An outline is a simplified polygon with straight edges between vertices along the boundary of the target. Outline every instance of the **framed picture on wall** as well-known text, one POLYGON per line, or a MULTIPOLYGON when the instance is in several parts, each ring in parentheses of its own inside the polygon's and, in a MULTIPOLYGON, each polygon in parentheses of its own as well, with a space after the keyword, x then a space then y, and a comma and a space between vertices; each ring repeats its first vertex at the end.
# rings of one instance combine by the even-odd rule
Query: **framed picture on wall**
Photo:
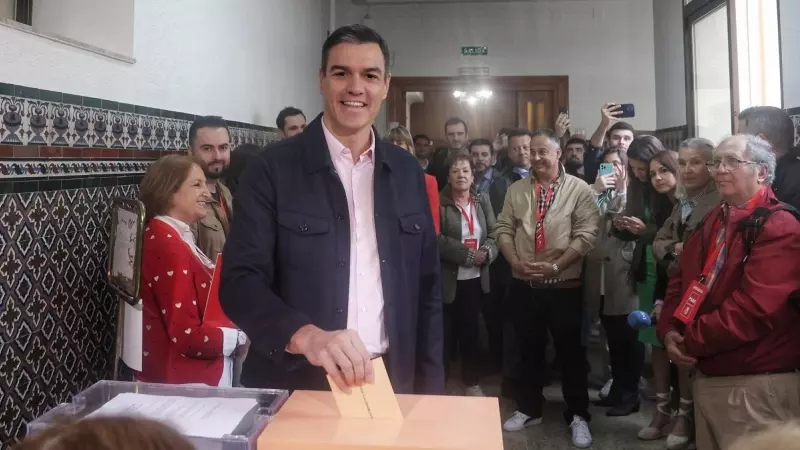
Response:
POLYGON ((134 305, 138 303, 140 286, 141 258, 145 212, 144 205, 136 199, 117 197, 112 200, 111 221, 109 237, 108 274, 109 283, 112 289, 129 304, 134 305))

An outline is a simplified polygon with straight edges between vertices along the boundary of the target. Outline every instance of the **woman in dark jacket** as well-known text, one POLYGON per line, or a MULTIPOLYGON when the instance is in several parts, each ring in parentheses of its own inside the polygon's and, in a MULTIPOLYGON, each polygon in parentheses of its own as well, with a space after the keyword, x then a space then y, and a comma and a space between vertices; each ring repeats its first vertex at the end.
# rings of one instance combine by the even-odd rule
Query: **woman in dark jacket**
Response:
MULTIPOLYGON (((652 249, 652 244, 658 230, 668 218, 675 203, 675 189, 677 185, 677 152, 666 150, 656 137, 645 135, 635 138, 628 150, 629 164, 636 177, 631 177, 626 212, 624 217, 614 220, 620 239, 635 240, 636 244, 631 275, 637 286, 641 310, 652 315, 656 300, 662 299, 666 289, 667 276, 665 268, 657 264, 652 249)), ((662 344, 656 336, 654 326, 640 330, 639 339, 652 347, 652 367, 656 390, 657 410, 649 426, 642 429, 637 436, 644 440, 656 440, 666 435, 671 416, 669 407, 670 401, 670 364, 662 344)))
POLYGON ((440 193, 441 215, 441 233, 438 238, 442 268, 442 279, 445 325, 445 364, 449 361, 449 352, 456 340, 462 356, 462 380, 466 387, 466 395, 483 396, 479 383, 479 346, 480 308, 483 295, 490 292, 489 265, 497 257, 497 248, 491 233, 495 225, 495 217, 487 196, 478 197, 473 189, 474 173, 472 162, 467 155, 457 155, 449 162, 448 183, 440 193))

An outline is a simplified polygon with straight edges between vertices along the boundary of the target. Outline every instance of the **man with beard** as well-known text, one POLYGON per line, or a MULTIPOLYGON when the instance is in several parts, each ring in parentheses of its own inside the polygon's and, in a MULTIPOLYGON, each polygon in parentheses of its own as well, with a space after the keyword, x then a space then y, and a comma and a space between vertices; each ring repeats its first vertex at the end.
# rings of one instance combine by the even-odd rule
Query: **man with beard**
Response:
POLYGON ((466 122, 462 119, 457 117, 452 117, 445 122, 444 130, 448 144, 448 148, 440 148, 435 151, 429 164, 426 170, 427 173, 436 177, 440 190, 447 184, 449 175, 448 170, 448 163, 449 159, 458 154, 466 154, 466 146, 469 140, 468 129, 466 122))
POLYGON ((500 171, 496 170, 492 167, 492 142, 486 139, 476 139, 469 144, 469 148, 470 158, 473 163, 475 172, 474 177, 474 182, 475 188, 479 194, 486 194, 490 186, 494 179, 500 176, 500 171))
POLYGON ((230 228, 230 222, 232 214, 232 197, 229 189, 220 182, 230 164, 230 136, 227 121, 217 116, 198 117, 189 129, 189 145, 188 154, 203 170, 205 174, 207 187, 213 199, 205 205, 208 211, 207 216, 191 226, 197 246, 203 253, 214 261, 223 248, 230 228))
POLYGON ((563 163, 568 174, 582 179, 586 182, 584 166, 584 155, 588 146, 587 142, 583 139, 573 137, 567 141, 565 148, 563 159, 563 163))

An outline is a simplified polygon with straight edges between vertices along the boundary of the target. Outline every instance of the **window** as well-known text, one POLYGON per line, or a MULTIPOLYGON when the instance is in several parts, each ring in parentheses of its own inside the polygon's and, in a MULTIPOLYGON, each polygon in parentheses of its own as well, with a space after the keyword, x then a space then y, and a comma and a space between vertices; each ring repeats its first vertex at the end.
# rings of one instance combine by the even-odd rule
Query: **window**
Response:
POLYGON ((692 44, 694 80, 694 99, 695 135, 718 141, 732 132, 731 112, 732 108, 731 95, 730 68, 728 29, 728 7, 723 5, 692 24, 692 44))
POLYGON ((782 107, 780 51, 780 41, 778 28, 778 6, 776 0, 735 0, 736 30, 736 49, 738 81, 738 108, 741 111, 753 105, 782 107))
POLYGON ((738 112, 748 107, 763 105, 782 107, 782 87, 778 7, 777 0, 693 0, 684 3, 684 19, 687 83, 689 99, 687 106, 690 133, 717 141, 733 132, 738 112))

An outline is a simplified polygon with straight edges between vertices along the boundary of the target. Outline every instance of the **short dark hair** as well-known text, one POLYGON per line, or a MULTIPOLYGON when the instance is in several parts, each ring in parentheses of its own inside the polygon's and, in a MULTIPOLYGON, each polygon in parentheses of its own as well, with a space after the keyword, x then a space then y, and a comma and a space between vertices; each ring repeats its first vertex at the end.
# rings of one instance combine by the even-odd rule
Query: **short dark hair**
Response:
POLYGON ((575 144, 579 144, 583 147, 585 152, 588 148, 588 143, 585 139, 577 137, 571 137, 567 142, 565 146, 565 148, 571 145, 575 144))
POLYGON ((790 116, 785 110, 776 107, 768 106, 756 106, 745 109, 739 114, 738 118, 746 123, 749 133, 754 135, 763 134, 777 152, 784 153, 791 149, 794 145, 794 140, 795 134, 794 125, 790 116))
POLYGON ((469 143, 468 147, 468 151, 471 152, 472 148, 475 146, 488 146, 491 152, 493 147, 493 143, 489 140, 484 138, 480 138, 474 140, 469 143))
POLYGON ((384 76, 388 75, 390 71, 390 52, 387 44, 380 34, 374 30, 366 26, 357 24, 342 26, 329 35, 323 44, 321 58, 321 66, 320 70, 325 73, 327 68, 330 50, 337 45, 344 43, 359 44, 368 44, 373 43, 379 45, 385 61, 384 68, 384 76))
POLYGON ((498 133, 500 135, 504 135, 508 137, 513 130, 515 129, 511 128, 504 127, 500 129, 498 133))
POLYGON ((532 132, 529 130, 525 128, 517 128, 515 129, 509 129, 507 130, 508 132, 507 136, 509 141, 513 138, 517 137, 524 136, 532 137, 532 132))
POLYGON ((295 107, 290 106, 281 110, 278 115, 276 119, 276 124, 279 130, 283 131, 285 126, 286 118, 294 116, 301 115, 305 118, 304 113, 299 109, 295 107))
POLYGON ((230 137, 230 132, 227 121, 219 116, 204 116, 196 118, 190 127, 188 139, 189 139, 189 146, 192 147, 196 139, 198 130, 205 128, 224 128, 230 137))
POLYGON ((451 117, 445 122, 444 127, 445 132, 446 134, 447 127, 450 126, 459 124, 463 124, 465 130, 468 134, 468 128, 467 124, 464 120, 459 117, 451 117))
POLYGON ((615 123, 611 126, 606 134, 606 138, 610 138, 613 132, 618 130, 622 130, 629 131, 635 135, 635 130, 632 125, 624 121, 620 121, 615 123))
POLYGON ((471 171, 474 176, 475 172, 475 167, 473 162, 470 156, 466 154, 462 153, 457 153, 449 157, 446 161, 446 173, 448 174, 448 178, 453 165, 460 161, 465 161, 469 164, 471 171))
POLYGON ((428 141, 428 142, 432 142, 432 141, 427 135, 423 134, 418 134, 414 136, 413 137, 413 141, 415 142, 419 139, 424 139, 428 141))

